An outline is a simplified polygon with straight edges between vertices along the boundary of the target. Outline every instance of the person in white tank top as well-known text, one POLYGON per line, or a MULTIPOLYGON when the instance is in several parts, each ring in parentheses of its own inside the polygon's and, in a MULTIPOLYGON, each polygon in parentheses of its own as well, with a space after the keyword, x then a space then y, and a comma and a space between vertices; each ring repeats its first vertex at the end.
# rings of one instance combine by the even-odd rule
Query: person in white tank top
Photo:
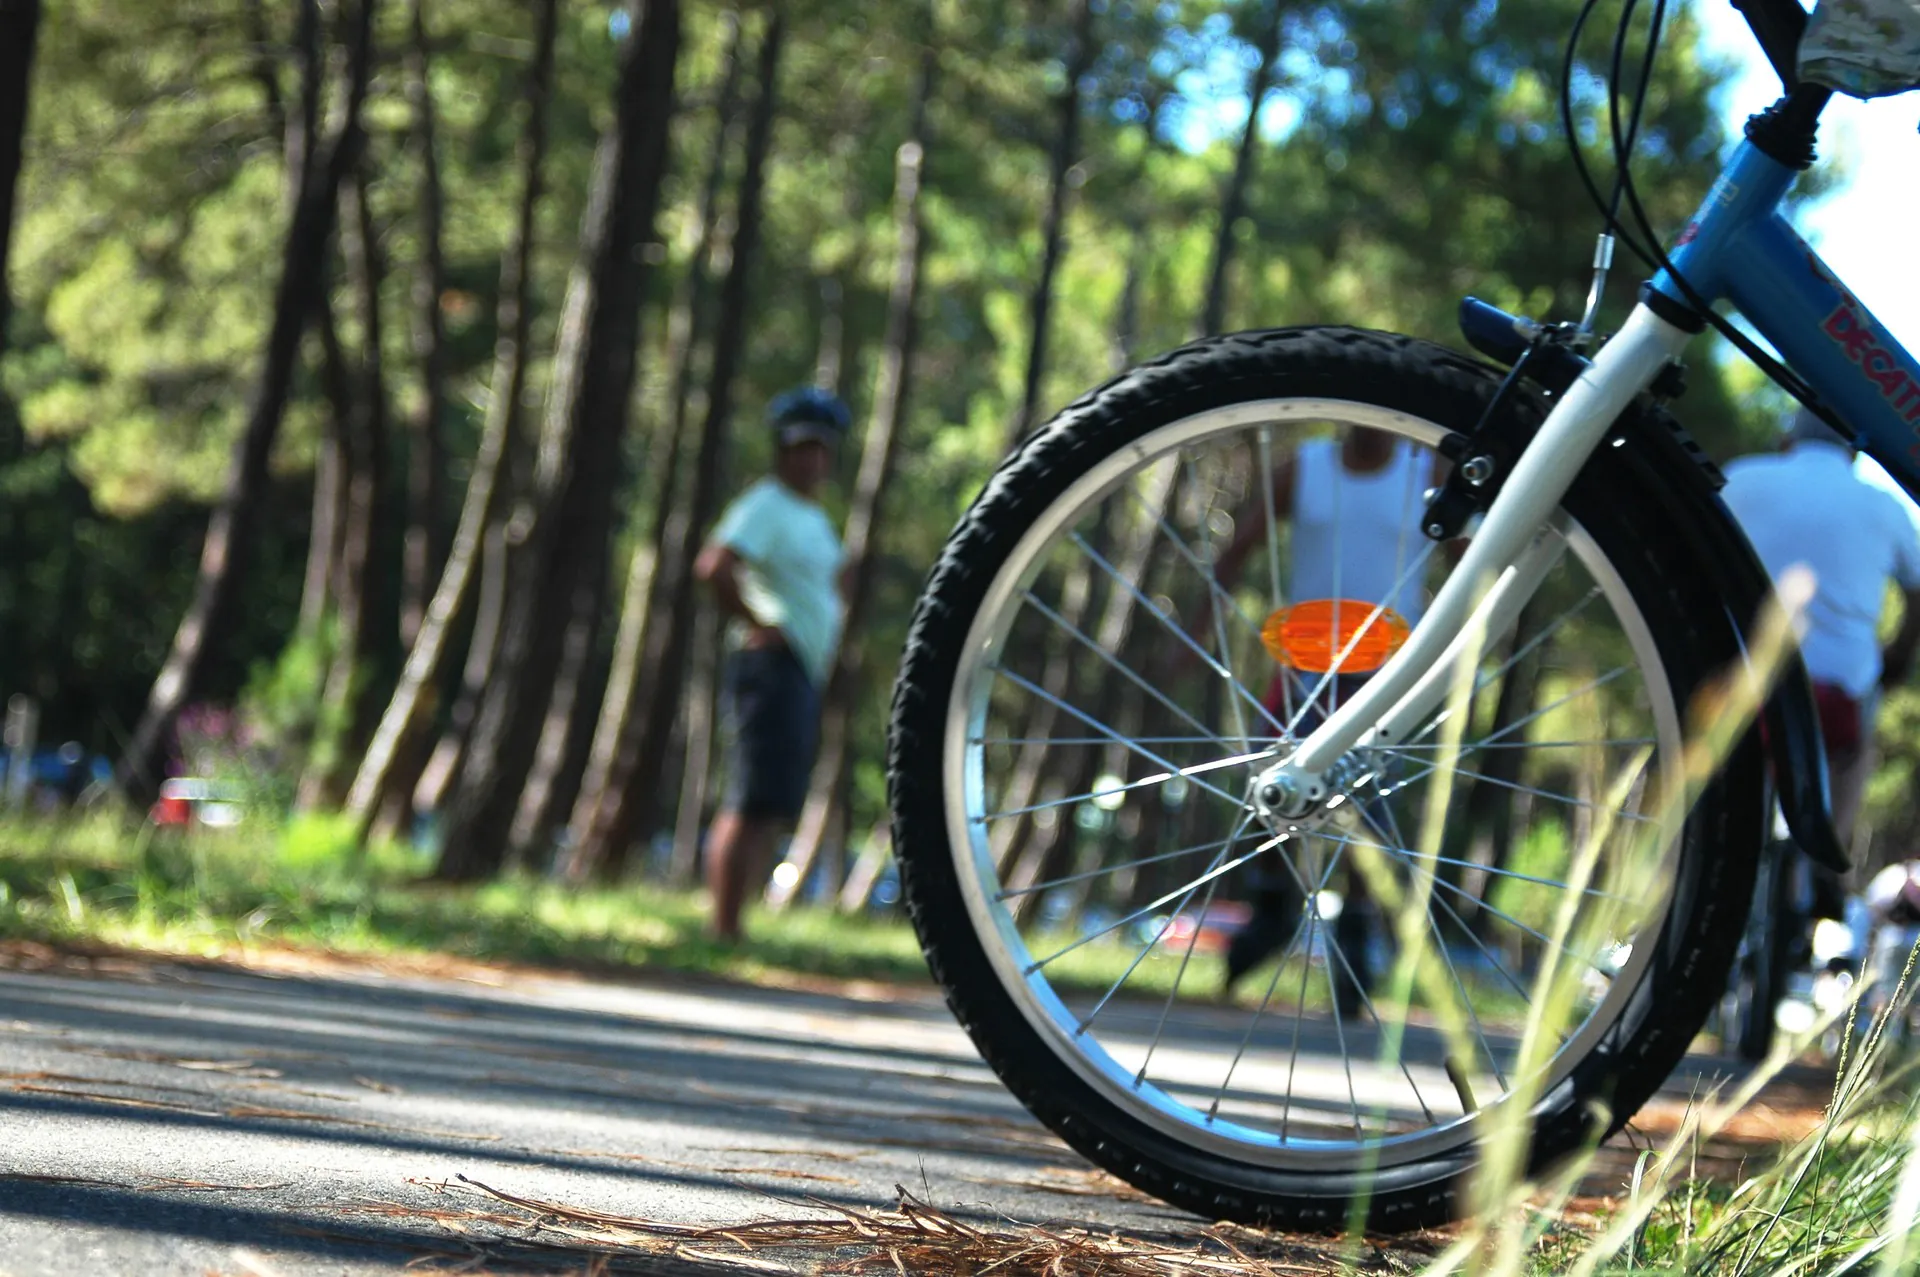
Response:
POLYGON ((1430 455, 1410 444, 1370 431, 1352 431, 1346 440, 1316 439, 1301 444, 1293 457, 1289 601, 1339 598, 1388 605, 1411 626, 1424 611, 1426 590, 1416 565, 1427 541, 1419 526, 1433 482, 1430 455))
MULTIPOLYGON (((1283 605, 1328 598, 1391 607, 1410 627, 1422 616, 1427 602, 1423 564, 1429 543, 1420 527, 1430 489, 1440 481, 1439 455, 1385 432, 1351 427, 1340 436, 1305 440, 1274 467, 1271 502, 1275 520, 1290 530, 1283 605)), ((1299 887, 1284 870, 1254 874, 1249 884, 1253 916, 1228 944, 1226 989, 1291 942, 1305 906, 1299 887)), ((1334 969, 1334 991, 1344 1013, 1357 1014, 1375 973, 1370 952, 1379 917, 1357 874, 1348 876, 1345 907, 1332 925, 1333 940, 1343 959, 1334 969)), ((1240 579, 1251 556, 1268 544, 1265 496, 1237 515, 1234 538, 1214 563, 1216 579, 1230 591, 1240 579)), ((1318 703, 1323 712, 1365 680, 1363 674, 1333 678, 1318 703)), ((1265 700, 1278 719, 1289 721, 1282 706, 1284 681, 1301 676, 1277 669, 1265 700)), ((1299 731, 1311 730, 1320 716, 1311 710, 1300 714, 1299 731)), ((1205 635, 1210 613, 1193 632, 1205 635)), ((1307 675, 1307 688, 1321 681, 1318 675, 1307 675)))
MULTIPOLYGON (((1427 602, 1422 557, 1430 547, 1420 525, 1430 491, 1441 479, 1443 460, 1434 452, 1381 431, 1351 427, 1339 438, 1307 439, 1274 465, 1271 504, 1276 522, 1290 529, 1290 551, 1282 582, 1283 604, 1339 598, 1375 605, 1385 602, 1411 627, 1423 613, 1427 602)), ((1214 577, 1229 592, 1240 582, 1249 559, 1267 545, 1266 500, 1261 496, 1236 515, 1234 537, 1214 561, 1214 577)), ((1210 594, 1189 631, 1206 643, 1212 621, 1210 594)))

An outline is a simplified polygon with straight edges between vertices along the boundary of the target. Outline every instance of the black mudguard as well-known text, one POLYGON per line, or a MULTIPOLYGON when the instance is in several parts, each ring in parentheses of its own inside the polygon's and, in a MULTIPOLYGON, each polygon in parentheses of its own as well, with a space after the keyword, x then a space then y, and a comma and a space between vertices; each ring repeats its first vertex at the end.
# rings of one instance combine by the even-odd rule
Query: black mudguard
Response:
MULTIPOLYGON (((1772 592, 1771 579, 1718 492, 1723 480, 1695 443, 1663 411, 1643 410, 1630 413, 1620 424, 1627 443, 1619 450, 1645 488, 1657 497, 1714 586, 1744 644, 1749 646, 1763 607, 1772 592)), ((1778 801, 1796 844, 1817 863, 1844 874, 1850 867, 1848 851, 1840 844, 1831 817, 1823 739, 1811 683, 1797 650, 1791 654, 1763 711, 1765 741, 1778 801)))

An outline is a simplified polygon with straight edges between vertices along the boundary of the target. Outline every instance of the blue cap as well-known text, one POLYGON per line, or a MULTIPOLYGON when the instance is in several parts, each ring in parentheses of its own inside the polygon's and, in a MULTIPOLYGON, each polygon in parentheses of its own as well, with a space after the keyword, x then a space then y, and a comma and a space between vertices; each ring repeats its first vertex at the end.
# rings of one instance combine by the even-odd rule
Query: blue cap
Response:
POLYGON ((778 395, 768 404, 767 419, 782 445, 814 440, 831 443, 843 436, 850 427, 851 415, 847 406, 838 396, 817 387, 804 387, 778 395))

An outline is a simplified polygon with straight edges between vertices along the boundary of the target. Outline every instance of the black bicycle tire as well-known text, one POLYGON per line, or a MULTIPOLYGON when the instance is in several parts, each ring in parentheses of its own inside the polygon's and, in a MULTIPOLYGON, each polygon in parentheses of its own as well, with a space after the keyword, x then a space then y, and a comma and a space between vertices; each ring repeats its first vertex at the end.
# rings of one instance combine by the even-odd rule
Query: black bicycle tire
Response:
MULTIPOLYGON (((947 832, 939 742, 964 637, 996 568, 1042 510, 1091 466, 1152 429, 1206 410, 1254 400, 1295 397, 1365 401, 1464 431, 1474 423, 1498 384, 1501 372, 1429 342, 1354 329, 1307 328, 1240 334, 1194 344, 1128 373, 1070 406, 1007 459, 948 540, 916 608, 894 696, 889 744, 889 789, 904 901, 947 1002, 989 1064, 1028 1109, 1083 1155, 1147 1192, 1202 1216, 1297 1229, 1338 1229, 1348 1223, 1356 1194, 1367 1193, 1369 1226, 1386 1230, 1426 1227, 1460 1216, 1475 1159, 1469 1149, 1389 1169, 1373 1177, 1273 1170, 1192 1148, 1118 1110, 1078 1077, 1030 1027, 998 980, 965 908, 947 832)), ((1748 732, 1701 796, 1685 828, 1672 905, 1661 926, 1658 951, 1602 1048, 1581 1059, 1538 1105, 1530 1166, 1537 1171, 1624 1124, 1677 1064, 1725 986, 1752 896, 1754 856, 1723 852, 1760 844, 1762 779, 1757 732, 1748 732), (1603 1130, 1595 1131, 1595 1105, 1607 1112, 1603 1130)), ((1636 600, 1646 613, 1681 705, 1717 671, 1739 658, 1738 638, 1697 567, 1687 562, 1628 468, 1600 451, 1569 494, 1568 507, 1619 566, 1609 542, 1629 557, 1636 600)))
POLYGON ((1773 841, 1766 846, 1755 895, 1756 915, 1749 920, 1749 936, 1757 939, 1748 956, 1750 965, 1741 988, 1736 1048, 1738 1056, 1750 1062, 1761 1062, 1771 1053, 1777 1034, 1775 1013, 1782 998, 1791 956, 1792 858, 1798 851, 1791 842, 1773 841))

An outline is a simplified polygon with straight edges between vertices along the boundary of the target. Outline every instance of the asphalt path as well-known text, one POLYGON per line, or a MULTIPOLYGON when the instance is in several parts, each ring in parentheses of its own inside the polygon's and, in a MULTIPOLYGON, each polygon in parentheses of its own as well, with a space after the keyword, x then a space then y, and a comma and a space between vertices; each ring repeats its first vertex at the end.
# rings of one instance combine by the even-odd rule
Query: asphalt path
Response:
MULTIPOLYGON (((682 981, 608 982, 462 968, 453 978, 308 962, 268 971, 143 959, 51 959, 0 970, 0 1274, 364 1274, 525 1266, 594 1271, 566 1246, 568 1230, 531 1227, 542 1213, 491 1199, 476 1184, 517 1198, 689 1227, 828 1215, 822 1202, 868 1212, 894 1208, 900 1192, 983 1227, 1012 1221, 1153 1236, 1192 1234, 1203 1225, 1095 1171, 1032 1120, 997 1083, 932 991, 836 986, 823 992, 682 981)), ((712 1248, 675 1241, 676 1259, 630 1254, 614 1270, 685 1273, 745 1271, 712 1248)), ((1692 1093, 1723 1064, 1703 1057, 1671 1083, 1672 1095, 1692 1093)), ((806 1271, 805 1257, 779 1250, 776 1262, 806 1271)))

